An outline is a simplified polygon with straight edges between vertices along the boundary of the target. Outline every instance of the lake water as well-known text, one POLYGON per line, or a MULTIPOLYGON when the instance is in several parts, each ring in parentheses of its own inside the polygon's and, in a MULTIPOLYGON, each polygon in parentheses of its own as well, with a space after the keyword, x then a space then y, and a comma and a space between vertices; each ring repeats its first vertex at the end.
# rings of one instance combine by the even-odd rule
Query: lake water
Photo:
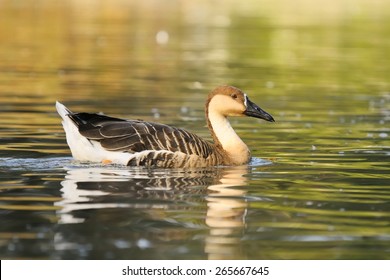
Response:
POLYGON ((0 258, 5 259, 390 259, 390 3, 386 1, 326 1, 326 6, 304 1, 252 1, 47 1, 0 1, 0 258), (208 91, 221 84, 231 84, 241 88, 259 105, 274 116, 276 123, 268 123, 254 119, 232 119, 232 125, 252 150, 253 159, 248 166, 185 170, 149 169, 79 163, 72 160, 54 104, 57 99, 75 111, 101 112, 123 118, 136 118, 169 124, 184 128, 210 139, 205 125, 203 107, 208 91))

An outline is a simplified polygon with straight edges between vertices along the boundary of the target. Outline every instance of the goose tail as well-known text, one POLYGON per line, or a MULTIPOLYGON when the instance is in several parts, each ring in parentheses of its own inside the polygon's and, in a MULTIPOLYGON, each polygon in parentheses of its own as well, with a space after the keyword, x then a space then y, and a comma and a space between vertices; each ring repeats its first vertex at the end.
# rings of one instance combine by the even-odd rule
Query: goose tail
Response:
POLYGON ((56 109, 58 113, 62 119, 62 125, 64 129, 66 135, 66 139, 70 149, 74 158, 77 159, 83 160, 85 156, 83 151, 87 146, 90 151, 92 147, 90 142, 84 137, 79 133, 78 128, 69 116, 73 113, 66 107, 62 104, 56 100, 56 109))
POLYGON ((132 155, 128 153, 120 153, 108 151, 104 149, 98 141, 91 140, 87 138, 80 134, 78 126, 84 121, 80 118, 77 118, 79 114, 75 114, 67 108, 64 105, 57 101, 56 104, 56 109, 58 113, 62 119, 62 124, 66 135, 66 139, 69 147, 71 151, 73 158, 80 161, 87 161, 107 163, 115 163, 125 165, 128 163, 132 155))
POLYGON ((67 116, 68 115, 72 113, 69 109, 62 104, 60 102, 56 101, 56 109, 58 113, 64 121, 66 120, 67 116))

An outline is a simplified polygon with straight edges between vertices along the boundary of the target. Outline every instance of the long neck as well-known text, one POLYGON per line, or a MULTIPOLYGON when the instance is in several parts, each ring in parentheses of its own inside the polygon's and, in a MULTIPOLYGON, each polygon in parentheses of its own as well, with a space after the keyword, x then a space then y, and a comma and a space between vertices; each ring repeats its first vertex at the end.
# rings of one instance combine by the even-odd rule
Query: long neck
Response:
POLYGON ((215 104, 211 101, 206 108, 206 115, 208 127, 211 133, 215 143, 217 149, 222 149, 229 157, 228 161, 234 164, 244 164, 248 162, 250 158, 250 153, 248 148, 246 145, 236 133, 230 124, 227 118, 223 114, 219 113, 216 107, 220 105, 215 104))

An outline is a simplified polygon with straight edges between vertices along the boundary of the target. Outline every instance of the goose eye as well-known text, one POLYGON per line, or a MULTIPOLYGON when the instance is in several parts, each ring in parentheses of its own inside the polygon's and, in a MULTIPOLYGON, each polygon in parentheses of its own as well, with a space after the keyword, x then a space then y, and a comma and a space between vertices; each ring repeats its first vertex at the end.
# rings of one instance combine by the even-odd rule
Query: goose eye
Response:
POLYGON ((231 94, 231 96, 233 99, 237 99, 237 95, 235 94, 231 94))

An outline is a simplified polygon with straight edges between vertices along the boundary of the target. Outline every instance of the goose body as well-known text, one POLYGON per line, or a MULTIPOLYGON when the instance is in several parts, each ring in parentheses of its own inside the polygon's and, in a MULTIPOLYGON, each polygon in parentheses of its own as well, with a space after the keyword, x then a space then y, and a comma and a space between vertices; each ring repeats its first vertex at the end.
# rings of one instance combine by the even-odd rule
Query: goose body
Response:
POLYGON ((250 159, 250 151, 246 145, 235 132, 228 121, 227 116, 249 116, 270 121, 274 121, 271 115, 267 113, 250 101, 246 94, 239 89, 231 86, 219 86, 210 93, 206 102, 205 109, 207 124, 215 143, 203 139, 198 136, 183 129, 152 122, 115 118, 99 114, 83 113, 74 113, 57 101, 56 108, 62 119, 67 141, 73 156, 76 160, 93 162, 112 163, 134 166, 151 166, 168 168, 189 167, 203 167, 221 165, 240 165, 248 163, 250 159))

